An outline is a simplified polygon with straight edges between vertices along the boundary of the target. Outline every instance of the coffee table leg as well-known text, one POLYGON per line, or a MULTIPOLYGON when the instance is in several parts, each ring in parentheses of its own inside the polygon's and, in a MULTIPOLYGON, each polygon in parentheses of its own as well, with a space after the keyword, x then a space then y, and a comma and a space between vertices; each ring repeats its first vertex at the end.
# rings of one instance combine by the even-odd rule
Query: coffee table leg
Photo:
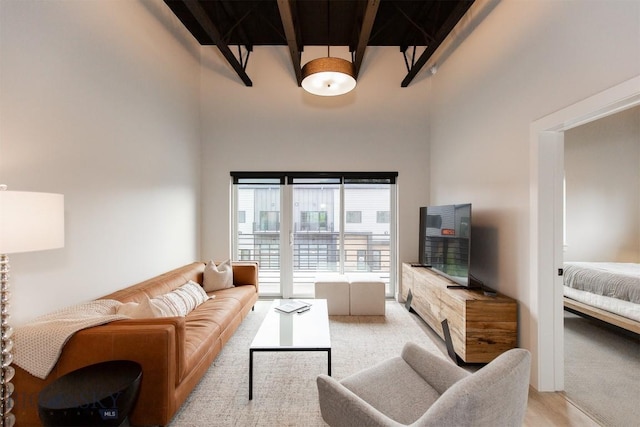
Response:
POLYGON ((250 349, 249 372, 249 400, 252 400, 253 378, 253 351, 254 350, 250 349))
POLYGON ((331 349, 328 349, 328 375, 331 376, 331 349))

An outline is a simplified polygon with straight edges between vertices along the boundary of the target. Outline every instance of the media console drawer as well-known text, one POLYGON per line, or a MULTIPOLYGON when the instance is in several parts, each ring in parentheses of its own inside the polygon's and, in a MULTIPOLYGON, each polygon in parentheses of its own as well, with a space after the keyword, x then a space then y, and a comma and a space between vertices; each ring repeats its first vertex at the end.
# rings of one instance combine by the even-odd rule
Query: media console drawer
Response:
POLYGON ((411 305, 421 318, 444 339, 441 322, 447 319, 455 352, 465 363, 488 363, 502 353, 517 346, 517 301, 504 295, 487 296, 479 290, 457 289, 448 289, 447 285, 455 285, 452 281, 433 272, 427 268, 413 267, 408 262, 402 265, 402 286, 401 295, 406 298, 410 289, 413 296, 411 305))

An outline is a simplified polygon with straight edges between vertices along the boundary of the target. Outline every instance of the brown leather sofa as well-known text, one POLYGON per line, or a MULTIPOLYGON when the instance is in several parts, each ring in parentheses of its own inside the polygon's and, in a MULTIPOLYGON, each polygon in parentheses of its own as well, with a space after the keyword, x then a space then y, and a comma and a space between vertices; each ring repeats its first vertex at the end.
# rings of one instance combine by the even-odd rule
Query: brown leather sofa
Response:
MULTIPOLYGON (((203 303, 184 317, 174 317, 118 320, 105 325, 88 328, 78 332, 67 342, 57 363, 46 379, 40 379, 15 366, 15 412, 17 426, 29 427, 42 425, 38 415, 37 403, 40 389, 66 373, 88 365, 104 361, 121 359, 132 360, 141 364, 143 373, 138 399, 129 417, 130 424, 136 426, 167 425, 245 317, 251 310, 258 297, 258 263, 233 263, 234 287, 213 292, 214 298, 203 303)), ((167 293, 191 280, 202 284, 205 263, 195 262, 103 297, 124 302, 140 302, 144 299, 167 293)))

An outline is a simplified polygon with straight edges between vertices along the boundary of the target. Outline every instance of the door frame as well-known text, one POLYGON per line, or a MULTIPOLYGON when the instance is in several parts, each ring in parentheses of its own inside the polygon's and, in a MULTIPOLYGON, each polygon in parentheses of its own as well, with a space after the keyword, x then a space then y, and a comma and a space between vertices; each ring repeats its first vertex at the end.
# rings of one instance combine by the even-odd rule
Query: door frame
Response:
POLYGON ((562 268, 563 195, 562 180, 564 172, 564 131, 568 130, 627 109, 640 105, 640 76, 636 76, 617 85, 535 121, 530 124, 530 255, 529 269, 530 297, 529 344, 532 353, 531 384, 539 391, 560 391, 564 389, 564 333, 562 279, 557 273, 557 268, 562 268))

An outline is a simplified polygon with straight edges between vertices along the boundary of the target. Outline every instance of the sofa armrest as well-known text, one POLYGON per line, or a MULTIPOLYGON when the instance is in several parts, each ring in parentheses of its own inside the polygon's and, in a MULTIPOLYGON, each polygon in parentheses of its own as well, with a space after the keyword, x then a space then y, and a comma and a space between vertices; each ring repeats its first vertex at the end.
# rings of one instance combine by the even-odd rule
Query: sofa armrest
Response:
MULTIPOLYGON (((15 386, 21 392, 16 395, 16 416, 21 426, 40 425, 37 409, 38 394, 48 384, 69 372, 91 364, 112 360, 130 360, 138 362, 142 366, 143 374, 137 403, 130 420, 135 424, 136 411, 143 412, 144 408, 162 406, 161 413, 169 413, 174 409, 168 406, 175 405, 173 395, 179 371, 177 360, 185 360, 181 353, 184 345, 178 345, 178 339, 184 339, 184 318, 163 318, 157 319, 123 320, 81 330, 74 334, 66 344, 56 364, 50 374, 44 380, 31 375, 21 369, 16 369, 15 386)), ((166 422, 159 419, 156 424, 162 425, 166 422)))
MULTIPOLYGON (((138 329, 147 330, 152 329, 158 326, 168 326, 173 328, 173 332, 175 336, 175 341, 174 350, 170 352, 175 356, 175 384, 179 383, 186 368, 186 359, 184 343, 186 339, 186 326, 184 317, 164 317, 160 318, 128 319, 113 322, 102 326, 120 333, 137 333, 138 329)), ((105 332, 109 333, 109 329, 105 332)))
POLYGON ((333 378, 323 374, 321 374, 316 378, 321 412, 322 417, 326 423, 333 427, 348 426, 371 426, 400 427, 402 424, 396 422, 379 411, 333 378))
POLYGON ((256 292, 258 292, 258 273, 259 269, 258 262, 244 261, 241 261, 232 263, 233 277, 234 286, 249 285, 254 285, 256 289, 256 292))

